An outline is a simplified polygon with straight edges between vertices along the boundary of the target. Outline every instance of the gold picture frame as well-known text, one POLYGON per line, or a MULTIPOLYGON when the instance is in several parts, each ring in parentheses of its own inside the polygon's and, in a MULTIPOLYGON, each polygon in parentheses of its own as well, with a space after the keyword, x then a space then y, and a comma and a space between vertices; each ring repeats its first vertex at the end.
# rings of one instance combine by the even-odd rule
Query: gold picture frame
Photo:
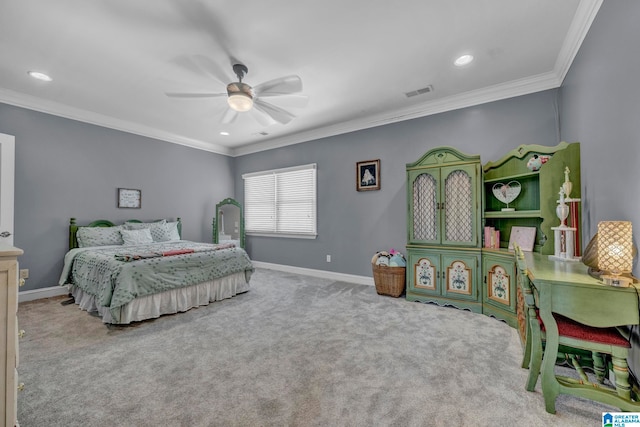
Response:
POLYGON ((380 158, 375 160, 370 160, 357 162, 356 167, 356 185, 357 191, 361 191, 380 190, 381 186, 380 177, 380 158))

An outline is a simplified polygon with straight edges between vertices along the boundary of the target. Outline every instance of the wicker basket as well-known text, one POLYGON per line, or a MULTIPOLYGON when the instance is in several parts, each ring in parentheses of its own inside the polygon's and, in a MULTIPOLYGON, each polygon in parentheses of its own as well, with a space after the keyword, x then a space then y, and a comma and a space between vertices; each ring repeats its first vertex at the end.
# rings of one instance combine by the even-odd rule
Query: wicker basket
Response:
POLYGON ((406 267, 392 267, 381 265, 372 264, 373 274, 376 291, 379 295, 386 295, 394 297, 399 297, 404 292, 405 286, 405 277, 406 267))

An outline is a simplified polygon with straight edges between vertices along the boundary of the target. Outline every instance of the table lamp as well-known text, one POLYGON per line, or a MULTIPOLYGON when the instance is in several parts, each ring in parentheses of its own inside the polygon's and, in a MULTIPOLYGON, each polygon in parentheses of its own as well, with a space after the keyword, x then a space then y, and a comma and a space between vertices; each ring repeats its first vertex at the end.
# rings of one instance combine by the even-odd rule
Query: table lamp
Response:
POLYGON ((598 259, 597 257, 598 268, 604 272, 601 277, 605 283, 612 286, 627 287, 633 282, 632 278, 621 275, 631 273, 633 266, 633 257, 632 224, 630 221, 602 221, 598 223, 597 246, 598 259))

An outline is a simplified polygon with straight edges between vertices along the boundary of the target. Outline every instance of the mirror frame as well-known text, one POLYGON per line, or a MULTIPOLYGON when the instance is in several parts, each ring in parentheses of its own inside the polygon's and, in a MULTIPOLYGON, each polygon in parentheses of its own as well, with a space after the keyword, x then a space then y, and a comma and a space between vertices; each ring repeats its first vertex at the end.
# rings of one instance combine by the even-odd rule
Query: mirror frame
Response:
POLYGON ((219 229, 218 225, 220 222, 219 214, 220 212, 220 208, 226 205, 231 205, 236 206, 239 210, 239 239, 241 248, 245 248, 245 242, 244 219, 243 208, 241 204, 235 200, 231 198, 226 198, 218 203, 216 206, 216 212, 213 223, 213 229, 212 238, 214 243, 219 243, 219 229))

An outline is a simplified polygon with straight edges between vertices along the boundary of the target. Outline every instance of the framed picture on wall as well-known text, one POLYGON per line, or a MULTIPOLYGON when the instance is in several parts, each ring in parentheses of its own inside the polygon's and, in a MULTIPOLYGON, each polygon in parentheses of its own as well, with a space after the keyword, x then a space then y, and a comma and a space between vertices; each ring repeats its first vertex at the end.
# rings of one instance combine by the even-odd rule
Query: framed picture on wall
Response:
POLYGON ((375 160, 372 160, 357 162, 356 169, 357 176, 356 177, 357 191, 379 190, 381 185, 380 180, 380 158, 375 160))
POLYGON ((118 188, 118 208, 141 208, 141 190, 137 189, 118 188))

